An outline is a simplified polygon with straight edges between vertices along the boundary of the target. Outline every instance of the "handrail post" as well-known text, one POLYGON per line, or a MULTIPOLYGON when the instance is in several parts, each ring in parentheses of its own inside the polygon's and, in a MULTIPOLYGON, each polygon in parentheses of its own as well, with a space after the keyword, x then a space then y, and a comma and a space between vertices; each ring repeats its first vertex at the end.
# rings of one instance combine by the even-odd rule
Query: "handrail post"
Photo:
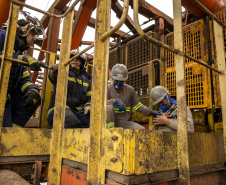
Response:
POLYGON ((10 57, 13 55, 14 45, 15 39, 11 39, 16 37, 17 22, 19 10, 20 7, 17 5, 13 3, 11 3, 10 14, 9 18, 9 22, 7 30, 3 52, 3 54, 0 72, 0 135, 1 137, 1 132, 3 121, 5 109, 5 105, 6 101, 8 87, 9 77, 10 72, 12 63, 11 61, 5 59, 5 57, 10 57))
POLYGON ((91 108, 90 123, 90 142, 88 162, 88 167, 87 184, 105 184, 105 157, 105 139, 104 137, 106 128, 107 112, 107 83, 108 75, 109 53, 109 37, 103 40, 100 40, 99 37, 110 29, 110 16, 111 6, 108 6, 111 4, 111 0, 97 0, 97 10, 95 32, 94 57, 94 62, 92 82, 91 108))
MULTIPOLYGON (((178 123, 177 138, 177 156, 179 172, 179 180, 184 184, 190 184, 189 160, 188 143, 187 112, 186 94, 185 73, 185 64, 184 57, 176 54, 175 56, 176 74, 176 85, 177 107, 177 119, 178 123)), ((177 49, 181 52, 183 52, 183 37, 182 26, 181 5, 181 0, 173 0, 173 6, 174 28, 174 47, 177 49)))
POLYGON ((69 70, 69 65, 65 66, 64 67, 63 62, 67 59, 69 59, 70 53, 72 29, 72 25, 73 21, 74 11, 71 11, 64 19, 63 29, 62 36, 62 41, 60 53, 59 63, 59 67, 57 81, 56 97, 55 104, 54 112, 53 125, 52 140, 50 148, 50 155, 49 174, 49 178, 48 185, 52 184, 56 185, 60 185, 61 174, 62 158, 62 147, 63 133, 65 118, 65 113, 67 93, 68 76, 69 70))
POLYGON ((216 52, 217 62, 218 66, 218 70, 222 71, 224 73, 220 75, 219 76, 220 93, 221 97, 221 106, 222 112, 223 128, 224 145, 225 157, 225 162, 226 160, 226 92, 226 73, 225 56, 224 46, 223 42, 224 40, 222 27, 215 21, 213 21, 214 33, 215 42, 216 52))

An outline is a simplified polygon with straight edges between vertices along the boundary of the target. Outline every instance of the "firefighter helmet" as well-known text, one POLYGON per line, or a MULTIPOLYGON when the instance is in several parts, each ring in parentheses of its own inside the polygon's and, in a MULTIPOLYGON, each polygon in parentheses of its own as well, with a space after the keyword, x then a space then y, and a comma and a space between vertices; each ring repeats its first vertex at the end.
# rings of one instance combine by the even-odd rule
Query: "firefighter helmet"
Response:
POLYGON ((168 90, 162 86, 158 86, 154 87, 151 91, 151 95, 150 95, 153 101, 153 105, 155 105, 161 102, 168 93, 168 90))
POLYGON ((126 81, 128 78, 128 72, 127 67, 123 64, 117 64, 115 65, 114 65, 112 69, 111 76, 114 80, 121 81, 126 81))
MULTIPOLYGON (((80 55, 77 59, 81 61, 81 66, 82 68, 85 67, 86 61, 87 61, 87 57, 86 54, 85 55, 84 53, 80 55)), ((74 56, 80 52, 79 49, 74 49, 76 50, 71 50, 70 54, 70 58, 74 57, 74 56)))
MULTIPOLYGON (((46 35, 44 31, 44 29, 42 25, 38 19, 34 16, 29 13, 30 12, 22 11, 20 10, 19 12, 17 25, 17 29, 16 34, 22 37, 26 37, 30 30, 34 30, 36 33, 35 38, 38 40, 42 40, 46 39, 46 35)), ((6 29, 8 24, 8 20, 7 22, 3 24, 2 29, 6 29)))

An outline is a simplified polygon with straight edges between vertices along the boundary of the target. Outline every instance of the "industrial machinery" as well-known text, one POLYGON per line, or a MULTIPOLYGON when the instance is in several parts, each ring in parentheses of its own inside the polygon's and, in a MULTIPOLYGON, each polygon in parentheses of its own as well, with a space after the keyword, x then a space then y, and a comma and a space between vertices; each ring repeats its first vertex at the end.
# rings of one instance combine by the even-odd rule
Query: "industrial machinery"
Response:
MULTIPOLYGON (((0 0, 0 7, 9 17, 6 42, 1 58, 0 89, 0 169, 8 169, 17 173, 23 178, 34 185, 46 182, 50 185, 95 184, 189 184, 222 184, 226 184, 226 103, 225 32, 226 27, 225 23, 226 15, 225 2, 216 0, 173 0, 174 19, 172 19, 143 0, 124 0, 123 7, 115 0, 75 0, 70 7, 65 7, 70 0, 56 0, 47 12, 26 4, 24 0, 0 0), (43 14, 42 23, 47 30, 48 38, 44 43, 37 43, 42 49, 32 48, 27 51, 31 56, 34 49, 40 51, 39 60, 43 59, 45 52, 46 56, 45 64, 52 65, 59 59, 58 83, 55 112, 53 129, 47 129, 47 109, 50 101, 52 86, 47 77, 48 69, 42 73, 34 72, 32 80, 37 82, 38 77, 42 75, 41 88, 42 105, 35 118, 31 119, 25 128, 4 128, 2 125, 10 70, 12 61, 20 63, 22 61, 12 59, 13 49, 18 13, 23 6, 43 14), (108 72, 115 63, 122 63, 126 65, 129 71, 129 78, 127 83, 134 87, 143 104, 152 107, 152 103, 149 96, 150 90, 156 85, 160 84, 169 89, 171 95, 178 100, 178 132, 172 132, 150 131, 153 117, 144 117, 134 112, 132 119, 146 126, 147 130, 134 130, 118 128, 106 129, 107 84, 108 72), (90 128, 84 129, 64 129, 67 80, 68 76, 69 50, 78 48, 80 44, 87 25, 95 28, 95 42, 79 53, 77 57, 94 46, 94 55, 88 61, 87 70, 92 76, 92 110, 90 118, 90 128), (195 122, 195 133, 188 135, 186 123, 187 118, 185 105, 189 106, 192 111, 195 122), (138 13, 150 19, 155 20, 155 24, 142 31, 138 18, 138 13), (110 12, 111 8, 115 11, 117 16, 121 17, 116 27, 110 27, 110 12), (126 34, 119 30, 124 22, 134 35, 126 34), (133 8, 134 15, 132 20, 127 14, 129 5, 133 8), (58 41, 61 18, 63 22, 62 39, 58 41), (109 43, 109 36, 118 37, 116 44, 109 43), (97 12, 95 20, 90 17, 95 7, 97 12), (75 12, 74 7, 80 1, 80 9, 75 12), (188 10, 181 13, 181 4, 188 10), (56 53, 60 48, 60 54, 56 53)), ((4 23, 8 18, 4 13, 0 15, 0 22, 4 23)))

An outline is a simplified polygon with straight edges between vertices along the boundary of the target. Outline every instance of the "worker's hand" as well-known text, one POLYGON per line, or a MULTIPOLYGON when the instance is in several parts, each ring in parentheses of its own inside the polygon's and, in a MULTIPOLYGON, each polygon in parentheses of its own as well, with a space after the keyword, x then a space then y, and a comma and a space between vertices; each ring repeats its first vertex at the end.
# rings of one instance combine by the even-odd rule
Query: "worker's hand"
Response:
POLYGON ((151 110, 150 113, 150 115, 162 115, 161 111, 159 111, 151 110))
POLYGON ((50 66, 51 71, 52 69, 52 74, 55 76, 57 76, 58 72, 59 64, 54 64, 50 66))
POLYGON ((28 55, 22 55, 22 60, 26 62, 28 62, 29 66, 31 69, 31 70, 36 71, 41 71, 41 67, 46 68, 47 68, 49 67, 45 64, 39 61, 38 61, 34 58, 28 55))
POLYGON ((84 106, 84 113, 85 115, 90 114, 91 110, 91 107, 90 106, 86 106, 85 108, 84 106))
POLYGON ((118 111, 124 111, 125 114, 126 111, 126 107, 124 103, 119 99, 116 99, 116 104, 119 108, 118 111))
POLYGON ((27 99, 26 100, 24 106, 28 108, 29 109, 33 108, 34 105, 40 105, 41 102, 41 98, 38 92, 38 90, 34 89, 30 89, 30 90, 22 97, 27 99))
POLYGON ((167 114, 163 114, 160 116, 156 116, 158 117, 154 118, 153 122, 154 124, 154 126, 167 125, 168 123, 168 119, 166 115, 167 114))

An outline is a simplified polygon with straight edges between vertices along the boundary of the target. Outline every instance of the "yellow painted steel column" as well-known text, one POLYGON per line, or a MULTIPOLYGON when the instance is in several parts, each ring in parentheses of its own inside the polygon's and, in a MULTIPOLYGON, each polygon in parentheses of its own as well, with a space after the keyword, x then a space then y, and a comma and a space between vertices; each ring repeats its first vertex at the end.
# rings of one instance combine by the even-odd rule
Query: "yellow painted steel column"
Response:
MULTIPOLYGON (((47 128, 48 125, 47 118, 48 117, 47 112, 50 102, 51 98, 52 86, 52 84, 48 78, 47 76, 46 90, 45 93, 45 99, 43 113, 42 128, 47 128)), ((49 66, 54 64, 55 63, 55 59, 56 57, 55 53, 50 53, 49 66)), ((48 73, 47 74, 48 76, 48 73)))
MULTIPOLYGON (((185 68, 185 64, 184 57, 178 54, 175 55, 176 73, 176 88, 177 94, 176 92, 177 100, 177 114, 178 114, 177 118, 178 122, 177 141, 177 152, 178 160, 179 176, 179 180, 185 184, 190 184, 189 164, 188 143, 187 122, 187 106, 186 99, 185 68)), ((183 36, 182 27, 181 6, 181 0, 173 0, 174 30, 174 45, 176 49, 180 50, 181 54, 183 51, 183 36)))
POLYGON ((62 158, 62 141, 63 133, 65 118, 65 113, 67 93, 68 75, 69 70, 69 66, 67 65, 68 66, 63 65, 65 61, 69 60, 72 35, 72 25, 74 13, 74 11, 71 11, 64 19, 61 47, 60 53, 59 64, 58 74, 57 81, 56 98, 55 103, 53 123, 53 129, 51 146, 50 153, 50 157, 49 176, 48 185, 60 185, 61 174, 62 158))
POLYGON ((224 40, 222 28, 216 21, 213 21, 214 31, 215 44, 216 50, 216 54, 218 66, 218 70, 222 71, 224 73, 220 75, 219 76, 219 80, 221 99, 221 106, 222 112, 223 128, 224 145, 225 153, 225 162, 226 160, 226 70, 224 52, 225 54, 223 42, 224 40))
POLYGON ((94 56, 94 61, 92 83, 92 96, 91 106, 90 127, 90 145, 89 152, 88 167, 87 184, 105 184, 105 167, 104 163, 105 159, 104 149, 105 147, 104 140, 104 134, 106 127, 107 111, 106 113, 107 99, 107 84, 108 74, 109 52, 109 37, 102 41, 98 38, 110 29, 110 22, 111 0, 97 0, 97 15, 95 33, 94 56))
POLYGON ((4 47, 2 57, 1 69, 0 74, 0 134, 1 136, 1 132, 4 114, 5 108, 6 99, 8 87, 9 78, 12 62, 8 60, 4 60, 4 57, 9 57, 11 58, 13 54, 14 46, 15 38, 14 40, 16 34, 17 22, 19 10, 20 7, 17 5, 12 3, 11 6, 10 10, 10 14, 8 22, 8 27, 6 35, 4 47))
MULTIPOLYGON (((155 70, 153 68, 153 62, 149 62, 148 65, 148 90, 150 95, 151 91, 155 84, 155 70)), ((149 130, 151 130, 152 129, 154 116, 152 115, 150 116, 149 117, 149 130)), ((151 97, 149 94, 148 99, 148 104, 151 109, 153 109, 153 103, 151 99, 151 97)))

